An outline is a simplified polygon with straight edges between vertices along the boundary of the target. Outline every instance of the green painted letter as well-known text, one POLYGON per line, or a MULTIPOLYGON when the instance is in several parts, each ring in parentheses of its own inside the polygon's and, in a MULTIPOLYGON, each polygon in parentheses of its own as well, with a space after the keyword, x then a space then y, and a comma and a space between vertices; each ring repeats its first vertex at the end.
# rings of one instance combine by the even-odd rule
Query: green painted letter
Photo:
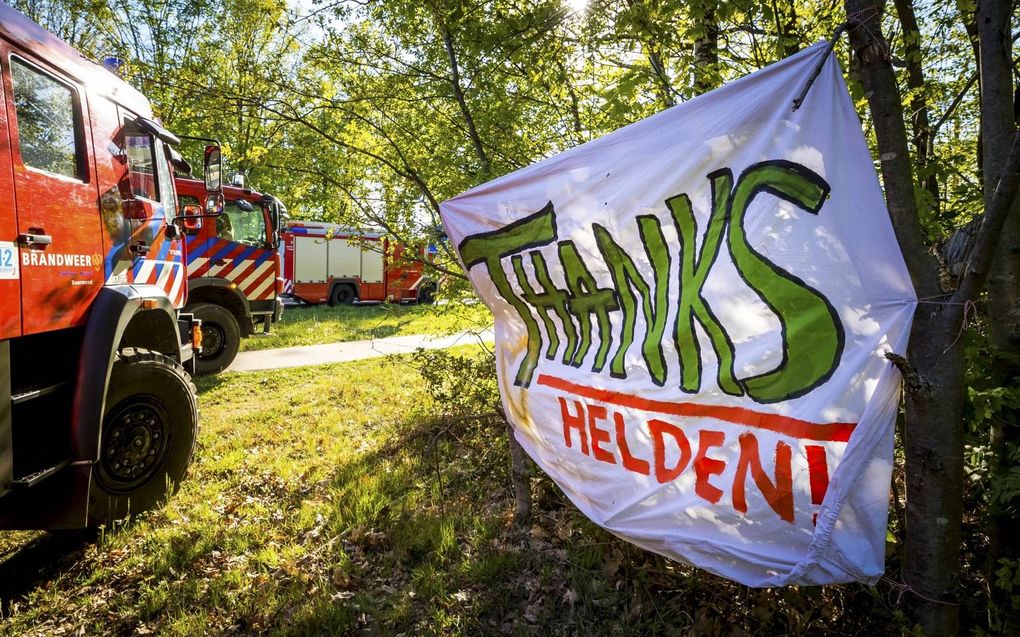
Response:
POLYGON ((666 201, 681 241, 680 295, 674 335, 681 362, 681 390, 692 393, 701 389, 701 355, 694 323, 698 322, 709 337, 718 362, 717 382, 724 393, 742 396, 743 389, 735 377, 733 346, 726 332, 701 295, 701 291, 718 254, 727 220, 727 212, 733 175, 727 170, 721 170, 709 175, 712 182, 713 206, 700 251, 696 254, 696 240, 697 226, 689 198, 685 195, 674 196, 666 201))
POLYGON ((636 320, 637 301, 635 289, 640 296, 645 328, 642 351, 645 362, 653 381, 660 386, 665 383, 667 367, 662 349, 662 342, 668 311, 667 305, 670 258, 658 219, 650 214, 637 217, 640 235, 653 270, 654 279, 652 287, 643 279, 630 256, 618 245, 605 228, 598 224, 592 224, 596 241, 612 277, 623 312, 623 324, 621 332, 621 341, 611 362, 610 375, 619 378, 626 378, 624 357, 633 341, 636 320))
POLYGON ((776 369, 741 380, 749 396, 758 402, 767 403, 779 402, 804 395, 826 380, 838 364, 844 344, 843 327, 835 310, 823 296, 804 282, 755 251, 748 241, 743 227, 748 207, 759 193, 766 192, 796 205, 813 214, 818 213, 828 194, 830 187, 819 175, 800 165, 785 161, 771 161, 753 165, 742 173, 734 189, 730 206, 731 220, 728 235, 728 247, 734 263, 746 282, 779 318, 783 332, 783 360, 776 369))
POLYGON ((479 263, 484 263, 494 286, 502 297, 516 310, 526 326, 528 339, 526 353, 515 379, 515 385, 527 387, 530 383, 541 349, 541 334, 538 325, 527 304, 514 294, 512 287, 499 262, 502 258, 529 248, 548 244, 556 239, 555 212, 551 201, 542 210, 496 230, 466 237, 459 245, 460 254, 467 269, 479 263))

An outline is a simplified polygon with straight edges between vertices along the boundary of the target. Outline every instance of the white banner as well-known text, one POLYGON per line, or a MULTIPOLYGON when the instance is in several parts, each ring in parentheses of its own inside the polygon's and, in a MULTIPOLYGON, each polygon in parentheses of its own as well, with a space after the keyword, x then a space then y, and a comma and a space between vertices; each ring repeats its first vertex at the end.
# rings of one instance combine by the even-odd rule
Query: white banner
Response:
POLYGON ((475 288, 496 318, 496 361, 504 406, 522 446, 587 516, 616 535, 645 548, 751 586, 877 581, 882 569, 900 377, 883 355, 904 352, 916 299, 890 221, 861 128, 834 56, 830 56, 799 111, 790 106, 825 51, 823 43, 707 94, 464 193, 442 204, 443 221, 475 288))

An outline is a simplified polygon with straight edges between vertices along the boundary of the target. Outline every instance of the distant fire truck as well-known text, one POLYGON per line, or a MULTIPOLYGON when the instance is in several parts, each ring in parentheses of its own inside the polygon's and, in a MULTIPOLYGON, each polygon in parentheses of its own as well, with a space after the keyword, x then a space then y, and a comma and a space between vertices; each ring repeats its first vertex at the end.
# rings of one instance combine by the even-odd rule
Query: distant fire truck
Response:
MULTIPOLYGON (((201 328, 191 316, 176 311, 185 304, 187 289, 182 228, 187 219, 178 217, 170 163, 181 161, 170 148, 180 140, 153 120, 150 105, 139 92, 6 5, 0 4, 0 387, 0 528, 69 528, 98 525, 156 505, 176 489, 192 459, 198 423, 195 392, 184 366, 190 365, 201 328)), ((209 190, 218 189, 219 148, 205 149, 209 190)), ((201 206, 185 211, 193 224, 204 215, 201 206)), ((210 210, 220 204, 213 196, 210 210)))
POLYGON ((285 291, 297 299, 312 304, 327 302, 331 305, 351 304, 356 301, 433 302, 437 283, 425 275, 425 265, 421 259, 407 259, 403 245, 389 240, 383 232, 362 232, 328 222, 288 222, 282 234, 285 291))
MULTIPOLYGON (((197 228, 186 228, 189 295, 186 311, 202 321, 203 347, 197 357, 196 368, 198 374, 218 373, 230 365, 238 351, 241 339, 253 334, 259 321, 268 333, 270 323, 279 321, 282 311, 279 247, 279 227, 286 210, 278 199, 246 188, 223 186, 224 201, 223 214, 197 228)), ((206 198, 205 184, 198 180, 178 177, 175 181, 180 206, 197 205, 206 198)))

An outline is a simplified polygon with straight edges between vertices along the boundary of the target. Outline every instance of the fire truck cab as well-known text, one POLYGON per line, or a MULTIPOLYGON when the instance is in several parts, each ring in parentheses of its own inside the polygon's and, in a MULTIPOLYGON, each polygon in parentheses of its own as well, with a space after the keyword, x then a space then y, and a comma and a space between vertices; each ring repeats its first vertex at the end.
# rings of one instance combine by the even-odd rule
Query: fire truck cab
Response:
MULTIPOLYGON (((195 390, 184 367, 191 364, 199 323, 179 312, 187 293, 183 234, 176 215, 176 199, 171 175, 172 145, 179 141, 154 120, 150 105, 141 94, 106 69, 85 60, 77 51, 6 5, 0 4, 0 369, 0 528, 77 528, 103 524, 156 505, 174 491, 191 461, 198 424, 195 390)), ((218 148, 208 148, 209 175, 217 173, 218 148)))
MULTIPOLYGON (((237 354, 241 339, 253 334, 259 322, 267 333, 271 323, 279 321, 283 309, 278 249, 280 220, 285 213, 282 203, 275 197, 237 186, 223 186, 223 214, 196 227, 186 228, 189 294, 186 310, 202 321, 203 347, 196 360, 197 374, 215 374, 228 367, 237 354)), ((178 176, 175 181, 180 206, 199 205, 208 195, 204 182, 178 176)))

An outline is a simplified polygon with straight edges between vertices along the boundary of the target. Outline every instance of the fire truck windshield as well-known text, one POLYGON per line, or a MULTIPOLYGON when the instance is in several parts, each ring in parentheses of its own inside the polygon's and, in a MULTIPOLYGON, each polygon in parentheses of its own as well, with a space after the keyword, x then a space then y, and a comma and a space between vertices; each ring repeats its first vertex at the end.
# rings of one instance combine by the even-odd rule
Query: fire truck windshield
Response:
POLYGON ((265 245, 266 237, 265 224, 262 207, 255 207, 250 211, 245 211, 240 208, 235 201, 226 201, 223 213, 217 219, 217 230, 220 238, 228 240, 241 242, 249 245, 261 247, 265 245))

